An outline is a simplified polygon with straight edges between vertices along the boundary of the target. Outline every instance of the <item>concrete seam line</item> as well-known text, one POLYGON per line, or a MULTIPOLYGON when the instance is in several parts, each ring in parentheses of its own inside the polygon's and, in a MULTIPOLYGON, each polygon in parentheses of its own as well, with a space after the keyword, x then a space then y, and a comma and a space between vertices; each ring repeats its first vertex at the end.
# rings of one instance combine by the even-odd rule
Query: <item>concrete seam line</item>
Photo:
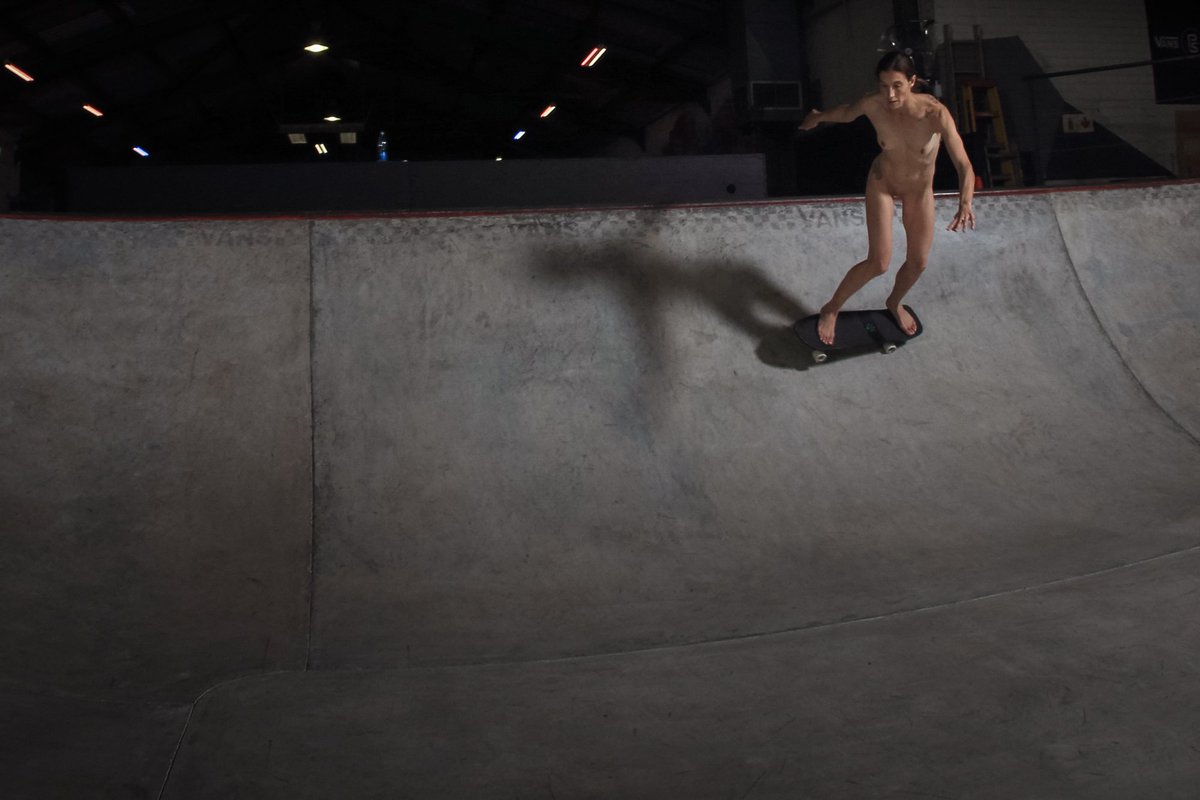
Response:
POLYGON ((313 622, 315 602, 315 575, 317 508, 316 413, 315 380, 316 317, 314 239, 316 221, 310 220, 308 224, 308 276, 309 296, 308 319, 308 353, 309 369, 308 382, 310 395, 310 506, 308 582, 308 606, 307 610, 304 671, 309 671, 311 661, 313 622))
MULTIPOLYGON (((196 708, 211 693, 240 682, 274 677, 289 676, 310 672, 313 677, 352 673, 374 673, 548 663, 616 657, 674 649, 679 649, 796 634, 866 623, 939 610, 1037 591, 1093 578, 1153 563, 1200 553, 1200 542, 1189 547, 1171 551, 1077 575, 1062 577, 1039 583, 914 608, 900 609, 889 613, 823 623, 751 633, 735 636, 607 652, 525 660, 461 662, 403 667, 338 668, 325 670, 277 670, 237 675, 217 682, 203 690, 194 700, 179 702, 190 707, 186 729, 196 708)), ((78 700, 107 705, 138 706, 160 709, 172 708, 175 704, 160 702, 127 701, 88 697, 84 695, 61 692, 29 692, 35 696, 78 700)))
POLYGON ((486 666, 498 666, 508 664, 534 664, 579 661, 739 642, 813 632, 851 626, 938 611, 1041 590, 1078 582, 1168 559, 1200 553, 1200 543, 1186 548, 1159 554, 1078 575, 1068 576, 1030 585, 1011 588, 987 594, 947 601, 930 605, 897 610, 889 613, 790 628, 786 628, 721 638, 647 647, 624 651, 506 662, 502 661, 450 664, 434 668, 486 666))
POLYGON ((351 667, 304 671, 284 670, 234 677, 216 684, 204 691, 195 701, 194 708, 209 694, 240 682, 299 675, 315 679, 331 679, 349 674, 360 675, 448 670, 595 661, 631 656, 805 634, 935 612, 1038 591, 1079 582, 1162 561, 1200 554, 1200 542, 1186 548, 1163 553, 1081 574, 1054 579, 1040 583, 1006 589, 990 593, 868 616, 712 639, 642 647, 633 649, 522 660, 469 661, 401 667, 351 667))
POLYGON ((158 800, 163 800, 166 792, 177 760, 199 700, 199 697, 192 705, 184 722, 179 738, 168 762, 162 785, 157 796, 158 800))
MULTIPOLYGON (((207 696, 225 687, 250 678, 261 678, 273 676, 297 674, 295 670, 289 671, 278 671, 246 676, 240 676, 216 683, 206 689, 191 703, 178 740, 169 760, 161 789, 157 796, 157 800, 163 800, 176 764, 194 715, 197 709, 207 696)), ((303 672, 308 672, 306 668, 303 672)))
POLYGON ((1064 247, 1072 276, 1088 310, 1108 345, 1115 355, 1123 368, 1143 394, 1155 407, 1195 445, 1200 446, 1200 438, 1190 430, 1166 408, 1162 405, 1133 369, 1116 343, 1094 305, 1083 282, 1076 263, 1076 257, 1063 229, 1058 207, 1052 194, 1050 205, 1054 213, 1055 224, 1064 247))

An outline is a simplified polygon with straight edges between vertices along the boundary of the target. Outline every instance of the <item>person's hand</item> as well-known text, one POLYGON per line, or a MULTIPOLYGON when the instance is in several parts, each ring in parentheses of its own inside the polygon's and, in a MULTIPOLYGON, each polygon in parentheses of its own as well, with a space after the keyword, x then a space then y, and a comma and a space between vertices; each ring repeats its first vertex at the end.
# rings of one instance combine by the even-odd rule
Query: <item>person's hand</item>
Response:
POLYGON ((804 120, 799 126, 799 130, 805 131, 814 129, 820 123, 820 119, 822 112, 815 109, 812 109, 806 116, 804 120))
POLYGON ((954 218, 947 229, 954 232, 964 231, 968 229, 975 230, 975 216, 970 203, 960 203, 959 209, 954 218))

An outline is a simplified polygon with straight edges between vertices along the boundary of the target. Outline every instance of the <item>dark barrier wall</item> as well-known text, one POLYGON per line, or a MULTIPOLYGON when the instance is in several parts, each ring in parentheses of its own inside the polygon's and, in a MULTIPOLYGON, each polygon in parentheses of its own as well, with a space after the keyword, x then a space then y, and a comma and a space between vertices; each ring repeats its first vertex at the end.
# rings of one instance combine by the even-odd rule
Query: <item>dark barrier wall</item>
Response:
POLYGON ((140 166, 78 169, 71 174, 66 211, 109 213, 219 213, 423 210, 678 203, 763 199, 766 195, 765 158, 760 154, 635 158, 446 162, 352 163, 205 166, 140 166))

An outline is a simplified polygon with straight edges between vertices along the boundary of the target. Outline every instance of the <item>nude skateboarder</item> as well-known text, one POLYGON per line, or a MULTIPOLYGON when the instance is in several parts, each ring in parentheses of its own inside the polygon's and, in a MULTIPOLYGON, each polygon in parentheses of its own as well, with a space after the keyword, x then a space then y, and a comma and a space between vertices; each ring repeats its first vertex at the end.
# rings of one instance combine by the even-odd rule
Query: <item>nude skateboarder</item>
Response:
POLYGON ((902 52, 887 53, 876 66, 879 90, 853 103, 824 112, 812 109, 799 128, 807 131, 824 122, 848 123, 866 114, 875 129, 882 151, 872 164, 867 181, 865 196, 869 248, 867 258, 850 269, 828 303, 821 308, 818 332, 823 343, 833 344, 837 315, 847 300, 871 280, 887 271, 892 253, 892 221, 896 200, 900 201, 907 244, 906 259, 897 274, 894 286, 886 304, 902 329, 910 335, 916 332, 916 323, 900 303, 926 268, 936 226, 933 179, 939 144, 944 142, 958 174, 960 186, 960 206, 947 230, 957 232, 976 227, 972 204, 975 176, 950 111, 931 95, 914 93, 917 80, 913 60, 902 52))

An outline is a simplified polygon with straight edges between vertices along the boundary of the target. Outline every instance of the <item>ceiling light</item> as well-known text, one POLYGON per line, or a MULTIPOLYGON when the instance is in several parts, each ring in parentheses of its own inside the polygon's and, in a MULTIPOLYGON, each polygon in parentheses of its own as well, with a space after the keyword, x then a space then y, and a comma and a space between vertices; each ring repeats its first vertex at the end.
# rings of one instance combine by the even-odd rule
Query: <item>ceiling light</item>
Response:
POLYGON ((341 118, 335 115, 332 115, 324 117, 324 121, 333 123, 336 122, 340 122, 341 118))
POLYGON ((305 133, 287 133, 289 140, 292 144, 301 145, 307 144, 307 139, 305 133))
POLYGON ((541 118, 546 118, 556 110, 556 105, 549 105, 540 115, 541 118))
POLYGON ((581 64, 584 67, 593 67, 606 52, 606 48, 600 47, 596 47, 591 51, 581 64))
POLYGON ((142 157, 147 157, 151 154, 140 146, 133 147, 133 151, 142 157))
POLYGON ((321 53, 329 50, 329 47, 319 42, 313 42, 303 49, 309 52, 315 54, 321 53))
POLYGON ((315 146, 317 153, 323 155, 328 153, 328 149, 325 145, 321 143, 317 143, 315 146))
POLYGON ((33 82, 34 78, 15 65, 10 63, 5 63, 5 68, 12 73, 27 82, 33 82))
POLYGON ((514 141, 518 141, 526 135, 526 131, 520 130, 513 136, 514 141))
POLYGON ((83 109, 94 116, 99 117, 103 117, 104 113, 92 105, 84 104, 83 109))
POLYGON ((357 132, 352 131, 348 132, 341 132, 339 135, 341 144, 345 144, 352 145, 357 143, 357 132))
POLYGON ((503 159, 502 157, 498 157, 494 160, 497 162, 499 162, 503 161, 503 159))

